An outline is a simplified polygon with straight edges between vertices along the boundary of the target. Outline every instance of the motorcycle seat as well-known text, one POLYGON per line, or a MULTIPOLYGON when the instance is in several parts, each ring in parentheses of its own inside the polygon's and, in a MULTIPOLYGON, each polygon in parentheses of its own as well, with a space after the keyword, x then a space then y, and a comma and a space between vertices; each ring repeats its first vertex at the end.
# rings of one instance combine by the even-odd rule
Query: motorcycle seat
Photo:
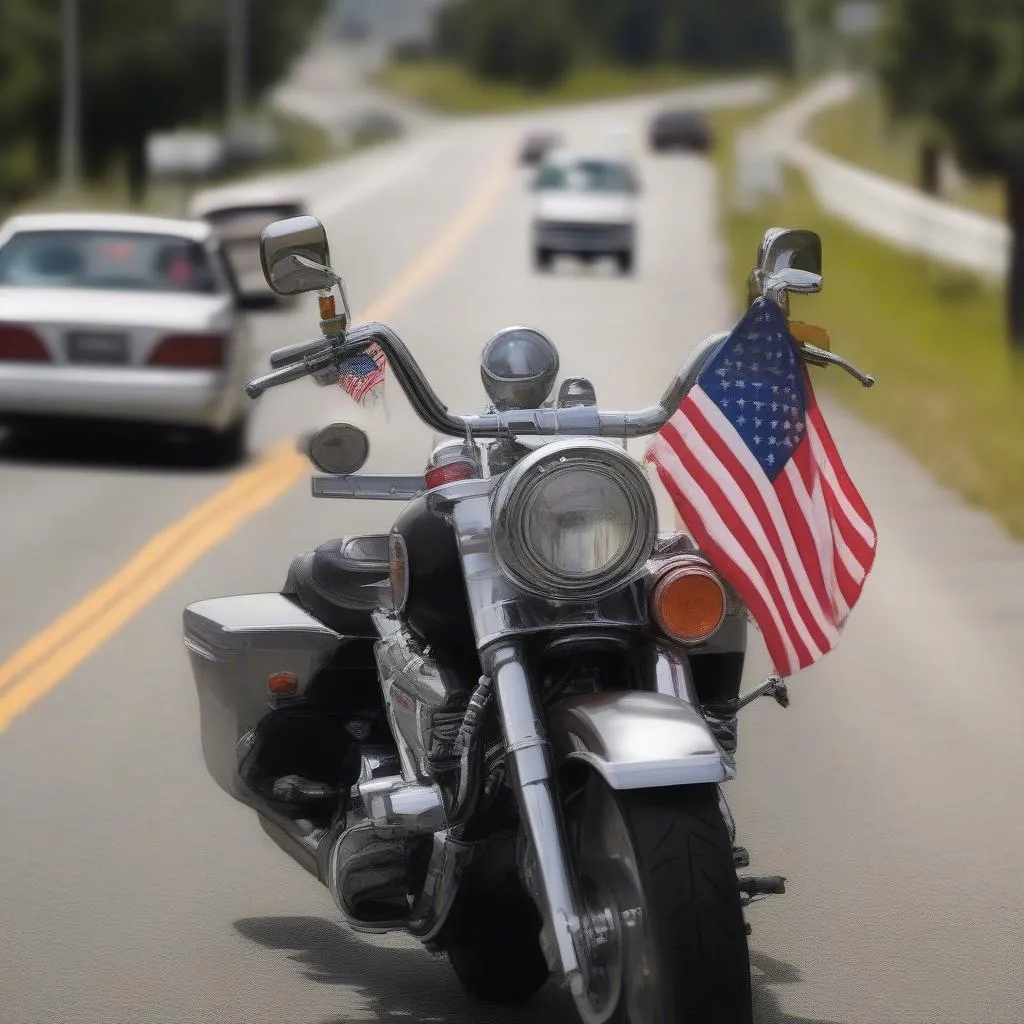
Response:
POLYGON ((377 635, 369 614, 380 605, 382 586, 386 586, 389 564, 388 535, 362 535, 328 541, 296 557, 291 564, 282 594, 295 599, 303 608, 329 628, 347 636, 370 637, 377 635))

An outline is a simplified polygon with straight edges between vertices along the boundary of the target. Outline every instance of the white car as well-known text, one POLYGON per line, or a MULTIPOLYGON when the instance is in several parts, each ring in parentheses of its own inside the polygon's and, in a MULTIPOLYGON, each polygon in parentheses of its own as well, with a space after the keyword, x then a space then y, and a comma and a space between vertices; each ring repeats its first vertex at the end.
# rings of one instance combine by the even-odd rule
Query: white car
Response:
POLYGON ((251 306, 276 303, 281 300, 270 289, 263 276, 259 253, 259 240, 263 229, 273 221, 304 215, 308 212, 303 200, 289 191, 266 185, 245 187, 236 186, 200 193, 192 199, 188 211, 190 217, 203 220, 210 224, 216 237, 222 242, 244 300, 251 306))
POLYGON ((587 262, 601 256, 614 256, 621 272, 629 274, 633 270, 636 241, 636 197, 639 192, 638 178, 632 163, 625 157, 574 155, 559 151, 549 157, 541 167, 533 183, 536 200, 533 228, 534 265, 541 270, 548 270, 557 254, 571 254, 587 262))
POLYGON ((0 422, 25 430, 40 422, 146 424, 162 428, 186 428, 207 457, 218 462, 232 462, 244 455, 249 403, 243 387, 255 369, 247 326, 240 312, 237 287, 220 245, 206 223, 113 213, 15 215, 0 227, 0 422))

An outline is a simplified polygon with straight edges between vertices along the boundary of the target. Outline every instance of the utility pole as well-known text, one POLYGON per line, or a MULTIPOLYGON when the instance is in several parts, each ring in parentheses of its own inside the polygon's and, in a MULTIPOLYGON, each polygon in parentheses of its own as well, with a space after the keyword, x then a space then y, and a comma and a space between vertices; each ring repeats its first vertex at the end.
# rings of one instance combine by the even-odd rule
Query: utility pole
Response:
POLYGON ((237 125, 245 114, 247 99, 248 67, 248 0, 227 0, 228 5, 227 50, 228 54, 227 69, 226 97, 227 119, 229 128, 237 125))
POLYGON ((78 187, 80 134, 80 81, 79 54, 78 0, 62 0, 62 75, 61 175, 63 188, 70 193, 78 187))

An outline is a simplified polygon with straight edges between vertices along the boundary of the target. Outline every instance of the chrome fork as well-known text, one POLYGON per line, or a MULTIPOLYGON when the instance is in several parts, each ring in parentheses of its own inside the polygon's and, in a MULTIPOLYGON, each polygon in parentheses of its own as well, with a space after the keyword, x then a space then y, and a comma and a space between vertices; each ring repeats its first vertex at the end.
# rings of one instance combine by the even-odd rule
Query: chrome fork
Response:
POLYGON ((519 650, 512 644, 492 649, 488 660, 496 699, 507 745, 507 753, 514 767, 520 811, 533 845, 539 877, 562 969, 574 995, 581 995, 586 985, 586 962, 582 942, 581 921, 568 864, 551 776, 551 762, 542 714, 521 661, 519 650))

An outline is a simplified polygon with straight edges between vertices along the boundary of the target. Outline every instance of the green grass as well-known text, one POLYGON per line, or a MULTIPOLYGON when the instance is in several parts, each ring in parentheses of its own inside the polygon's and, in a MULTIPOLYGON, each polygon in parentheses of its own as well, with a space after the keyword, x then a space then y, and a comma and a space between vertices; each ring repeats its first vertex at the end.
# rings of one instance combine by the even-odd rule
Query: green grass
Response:
POLYGON ((618 97, 647 92, 666 91, 704 81, 707 73, 671 66, 635 70, 604 66, 581 67, 573 70, 562 83, 551 89, 535 90, 513 83, 501 83, 479 79, 458 63, 436 60, 391 62, 374 78, 377 84, 407 98, 436 109, 451 113, 472 114, 503 112, 618 97))
MULTIPOLYGON (((908 124, 895 123, 889 118, 883 98, 877 89, 869 88, 849 102, 818 115, 810 127, 809 138, 828 152, 840 158, 915 187, 919 186, 918 157, 920 136, 918 130, 908 124)), ((950 201, 985 214, 1000 218, 1005 218, 1005 196, 1000 183, 992 180, 974 180, 965 178, 960 186, 945 198, 950 201)))
MULTIPOLYGON (((993 512, 1015 536, 1024 536, 1024 365, 1010 353, 1005 340, 1000 290, 968 275, 942 268, 889 247, 820 212, 800 175, 789 173, 785 195, 752 214, 725 207, 722 223, 729 251, 729 272, 739 310, 744 300, 744 285, 764 229, 776 225, 809 228, 821 233, 826 283, 821 295, 793 299, 792 317, 827 327, 834 350, 877 378, 876 387, 865 391, 847 375, 833 368, 811 370, 816 385, 833 393, 861 417, 888 432, 937 478, 972 502, 993 512)), ((750 111, 719 115, 722 144, 718 156, 726 205, 732 180, 733 158, 728 133, 752 115, 750 111)))

